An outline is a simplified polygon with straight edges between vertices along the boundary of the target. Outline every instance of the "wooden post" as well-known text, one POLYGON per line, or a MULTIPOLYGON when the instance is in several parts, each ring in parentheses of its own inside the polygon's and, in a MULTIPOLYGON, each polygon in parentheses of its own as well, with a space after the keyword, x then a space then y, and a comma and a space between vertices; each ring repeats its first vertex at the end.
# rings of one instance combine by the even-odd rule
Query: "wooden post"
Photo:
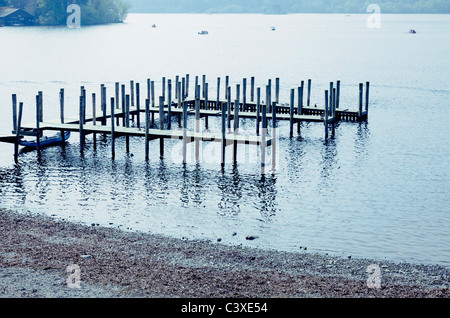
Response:
MULTIPOLYGON (((115 107, 118 111, 119 110, 120 92, 120 84, 121 83, 117 82, 115 84, 115 107)), ((116 124, 119 125, 119 117, 117 117, 116 120, 116 124)))
POLYGON ((324 116, 325 130, 325 140, 329 139, 328 138, 328 101, 328 92, 326 89, 325 94, 325 112, 324 116))
POLYGON ((177 75, 175 79, 175 99, 178 99, 179 93, 178 89, 179 85, 178 87, 179 79, 179 75, 177 75))
POLYGON ((198 76, 195 76, 195 83, 194 90, 195 96, 194 94, 195 99, 200 98, 199 94, 198 81, 198 76))
POLYGON ((146 99, 150 100, 151 96, 151 80, 149 77, 147 80, 147 97, 146 99))
MULTIPOLYGON (((199 95, 200 91, 200 87, 198 84, 196 87, 195 110, 195 133, 198 133, 200 129, 200 100, 199 95)), ((199 141, 195 136, 195 157, 197 163, 199 159, 199 141)))
POLYGON ((111 98, 111 143, 112 157, 114 160, 115 156, 115 119, 114 121, 115 113, 115 107, 116 107, 115 103, 115 99, 112 97, 111 98))
POLYGON ((331 111, 332 115, 332 136, 334 139, 335 135, 335 128, 336 116, 335 112, 336 106, 336 88, 333 88, 333 92, 332 101, 333 99, 331 111))
POLYGON ((15 124, 16 128, 15 129, 16 133, 15 152, 15 162, 17 163, 18 161, 19 142, 20 141, 21 125, 23 109, 23 104, 21 101, 19 104, 19 109, 18 114, 17 121, 15 124))
POLYGON ((203 75, 202 78, 202 97, 205 98, 206 94, 206 75, 203 75))
POLYGON ((219 76, 217 79, 217 94, 215 109, 217 110, 221 108, 219 108, 220 104, 220 82, 221 80, 219 76))
POLYGON ((280 79, 278 78, 276 78, 276 103, 279 104, 279 100, 280 86, 280 79))
MULTIPOLYGON (((178 94, 178 104, 177 108, 180 109, 182 109, 182 95, 181 90, 182 84, 181 82, 177 82, 177 89, 179 93, 178 94)), ((181 117, 182 117, 178 112, 178 124, 180 129, 182 126, 181 121, 181 117)))
POLYGON ((227 86, 227 94, 226 92, 227 98, 227 125, 228 129, 231 129, 231 87, 229 86, 227 86))
MULTIPOLYGON (((64 124, 64 88, 60 89, 59 97, 60 103, 60 120, 61 124, 64 124)), ((65 147, 65 140, 64 135, 65 137, 65 132, 63 129, 60 131, 62 138, 62 144, 63 150, 65 147)))
POLYGON ((18 95, 14 94, 12 96, 12 106, 13 124, 13 130, 16 131, 17 129, 17 96, 18 95))
MULTIPOLYGON (((93 125, 96 126, 96 94, 94 93, 92 93, 92 115, 93 125)), ((96 133, 93 133, 93 140, 94 150, 96 150, 96 133)), ((64 135, 62 135, 63 140, 64 139, 64 135)))
POLYGON ((134 100, 135 96, 134 89, 134 82, 132 79, 130 82, 130 90, 131 98, 130 96, 131 100, 131 104, 129 105, 134 106, 135 106, 134 100))
MULTIPOLYGON (((160 122, 159 128, 160 130, 164 130, 164 97, 162 96, 160 96, 159 104, 159 124, 160 122)), ((163 159, 164 155, 164 139, 162 136, 160 139, 160 159, 163 159)))
POLYGON ((43 92, 41 91, 38 92, 39 98, 39 102, 40 106, 39 113, 39 122, 43 122, 43 92))
MULTIPOLYGON (((239 126, 239 100, 237 99, 235 100, 234 115, 234 135, 236 135, 238 134, 239 126)), ((233 145, 233 163, 236 164, 237 160, 237 142, 238 141, 234 140, 233 145)))
MULTIPOLYGON (((205 110, 208 110, 209 108, 208 90, 208 83, 205 83, 204 90, 205 106, 205 110)), ((205 118, 205 129, 207 129, 209 128, 209 124, 208 119, 209 121, 209 117, 206 113, 205 118)))
POLYGON ((167 120, 168 124, 167 129, 170 130, 171 128, 171 119, 172 113, 171 115, 172 101, 172 82, 169 78, 168 83, 168 113, 167 120))
POLYGON ((225 78, 225 99, 227 99, 228 101, 229 85, 229 77, 228 74, 225 78))
POLYGON ((336 86, 336 106, 337 110, 339 108, 340 100, 340 80, 338 80, 336 86))
POLYGON ((40 133, 41 135, 40 128, 40 100, 39 95, 36 95, 36 138, 37 148, 38 154, 40 151, 40 133))
POLYGON ((235 100, 234 115, 234 132, 237 133, 239 129, 239 100, 237 99, 235 100))
POLYGON ((362 119, 363 105, 363 85, 361 82, 359 85, 359 110, 358 119, 360 120, 362 119))
POLYGON ((186 96, 186 80, 183 76, 182 80, 181 95, 181 99, 183 102, 186 96))
POLYGON ((154 81, 151 81, 151 107, 155 107, 155 88, 154 81))
POLYGON ((84 118, 84 100, 83 96, 80 96, 80 100, 79 119, 79 128, 80 146, 80 150, 81 154, 83 152, 84 144, 84 134, 83 129, 84 121, 83 116, 84 118))
POLYGON ((270 112, 272 111, 272 107, 271 96, 272 92, 271 79, 268 80, 267 98, 266 102, 267 106, 267 111, 270 112))
POLYGON ((245 111, 246 111, 246 96, 247 84, 247 80, 245 77, 243 80, 243 103, 242 110, 245 111))
POLYGON ((276 155, 277 137, 277 117, 276 119, 277 103, 273 101, 272 110, 272 142, 271 146, 272 154, 272 168, 273 172, 275 172, 276 164, 276 155))
POLYGON ((255 82, 255 77, 251 77, 251 102, 255 101, 254 100, 254 96, 255 82))
POLYGON ((101 89, 101 106, 103 114, 102 125, 106 126, 107 122, 107 117, 106 110, 107 106, 106 99, 106 88, 104 84, 102 84, 101 89))
POLYGON ((140 83, 136 83, 136 117, 137 127, 140 128, 140 83))
POLYGON ((333 91, 334 87, 333 86, 333 82, 330 82, 329 95, 329 110, 333 109, 332 108, 333 102, 333 91))
POLYGON ((189 96, 189 74, 186 74, 186 78, 185 83, 186 84, 185 93, 186 94, 184 98, 188 96, 189 96))
POLYGON ((261 94, 261 90, 259 86, 257 89, 257 97, 256 114, 256 133, 258 136, 260 131, 260 127, 261 115, 260 117, 261 111, 261 98, 260 100, 261 94))
POLYGON ((291 139, 293 137, 293 133, 294 117, 294 98, 295 90, 293 89, 291 89, 290 102, 290 135, 291 139))
POLYGON ((307 100, 307 106, 310 106, 311 89, 311 79, 309 79, 308 81, 308 85, 307 100))
POLYGON ((365 103, 365 107, 366 117, 368 117, 369 100, 369 94, 370 82, 366 82, 366 88, 365 103))
POLYGON ((125 85, 122 84, 121 89, 122 107, 122 126, 125 127, 126 125, 126 98, 125 85))
POLYGON ((269 107, 270 101, 270 89, 269 85, 266 85, 266 111, 267 111, 271 108, 269 107))
MULTIPOLYGON (((131 127, 130 126, 130 95, 127 94, 125 98, 125 125, 123 125, 127 128, 131 127)), ((126 134, 126 152, 129 153, 130 149, 130 138, 129 134, 126 134)))
POLYGON ((164 76, 162 79, 162 92, 163 102, 165 102, 166 96, 166 79, 164 76))
POLYGON ((150 99, 148 98, 146 99, 145 110, 145 160, 149 160, 149 115, 150 99))
MULTIPOLYGON (((267 111, 267 105, 263 103, 262 108, 262 123, 261 152, 261 173, 264 174, 265 172, 266 155, 267 141, 267 119, 266 115, 267 111)), ((268 86, 267 85, 266 88, 266 92, 268 88, 268 86)))

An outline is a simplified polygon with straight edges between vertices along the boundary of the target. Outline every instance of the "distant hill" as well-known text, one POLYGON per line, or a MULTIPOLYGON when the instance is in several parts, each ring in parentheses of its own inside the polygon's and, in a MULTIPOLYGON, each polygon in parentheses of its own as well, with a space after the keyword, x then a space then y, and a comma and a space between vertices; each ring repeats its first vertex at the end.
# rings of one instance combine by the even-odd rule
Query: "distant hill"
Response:
POLYGON ((79 5, 81 9, 81 24, 84 25, 110 23, 121 22, 125 20, 130 6, 126 0, 78 0, 74 1, 68 0, 0 0, 0 7, 5 6, 22 9, 35 16, 38 23, 44 25, 61 25, 65 24, 69 15, 67 12, 68 5, 74 3, 79 5))
POLYGON ((126 0, 131 5, 130 12, 149 13, 259 13, 272 14, 295 13, 367 13, 367 8, 371 3, 375 3, 380 6, 382 13, 450 13, 450 0, 383 0, 371 1, 349 0, 126 0))

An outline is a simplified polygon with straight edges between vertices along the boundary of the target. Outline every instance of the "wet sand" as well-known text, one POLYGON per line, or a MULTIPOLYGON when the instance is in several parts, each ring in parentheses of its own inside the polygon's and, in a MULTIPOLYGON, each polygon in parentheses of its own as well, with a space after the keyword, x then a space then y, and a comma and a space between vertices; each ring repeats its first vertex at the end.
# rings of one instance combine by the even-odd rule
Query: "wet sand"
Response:
POLYGON ((442 298, 449 298, 450 269, 437 266, 429 266, 360 259, 334 257, 302 251, 298 253, 271 251, 222 244, 218 242, 181 240, 157 235, 144 234, 54 220, 46 217, 20 214, 0 210, 0 297, 7 298, 442 298), (368 267, 374 263, 380 271, 380 288, 368 286, 368 267), (68 267, 75 264, 80 272, 67 271, 68 267))

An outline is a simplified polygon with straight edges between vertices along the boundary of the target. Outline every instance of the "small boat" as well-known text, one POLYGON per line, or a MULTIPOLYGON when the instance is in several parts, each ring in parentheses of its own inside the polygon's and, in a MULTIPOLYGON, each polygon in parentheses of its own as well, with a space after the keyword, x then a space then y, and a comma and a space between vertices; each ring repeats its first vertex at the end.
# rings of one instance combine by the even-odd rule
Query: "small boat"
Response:
MULTIPOLYGON (((46 147, 56 145, 62 143, 61 133, 59 132, 53 136, 45 136, 40 139, 39 144, 40 147, 46 147)), ((23 140, 23 139, 19 141, 19 144, 25 147, 30 148, 37 148, 37 144, 36 140, 23 140)), ((70 131, 65 131, 64 136, 64 141, 67 141, 70 137, 70 131)))
POLYGON ((412 28, 409 32, 409 33, 414 34, 418 33, 413 29, 412 28))
POLYGON ((271 29, 273 31, 277 30, 276 29, 276 28, 272 26, 271 29))
POLYGON ((200 31, 202 32, 198 32, 199 35, 205 35, 209 34, 208 31, 204 30, 200 31))
POLYGON ((152 28, 156 28, 156 24, 154 24, 153 23, 152 28))

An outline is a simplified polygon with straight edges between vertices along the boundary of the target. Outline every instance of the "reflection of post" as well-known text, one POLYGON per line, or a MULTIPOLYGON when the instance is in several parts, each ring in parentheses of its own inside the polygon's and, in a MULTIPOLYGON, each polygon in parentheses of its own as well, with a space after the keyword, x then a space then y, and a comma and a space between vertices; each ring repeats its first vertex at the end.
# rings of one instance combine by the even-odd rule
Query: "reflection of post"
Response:
MULTIPOLYGON (((160 123, 159 128, 160 130, 164 130, 164 97, 162 96, 160 96, 160 102, 159 100, 160 105, 160 109, 159 114, 160 114, 159 123, 160 123)), ((164 139, 162 136, 160 139, 160 159, 162 159, 164 155, 164 139)))
POLYGON ((20 135, 21 129, 21 125, 23 109, 23 104, 21 101, 19 104, 19 108, 17 120, 16 125, 15 123, 16 129, 16 133, 15 152, 15 161, 17 164, 18 160, 18 154, 20 135))

